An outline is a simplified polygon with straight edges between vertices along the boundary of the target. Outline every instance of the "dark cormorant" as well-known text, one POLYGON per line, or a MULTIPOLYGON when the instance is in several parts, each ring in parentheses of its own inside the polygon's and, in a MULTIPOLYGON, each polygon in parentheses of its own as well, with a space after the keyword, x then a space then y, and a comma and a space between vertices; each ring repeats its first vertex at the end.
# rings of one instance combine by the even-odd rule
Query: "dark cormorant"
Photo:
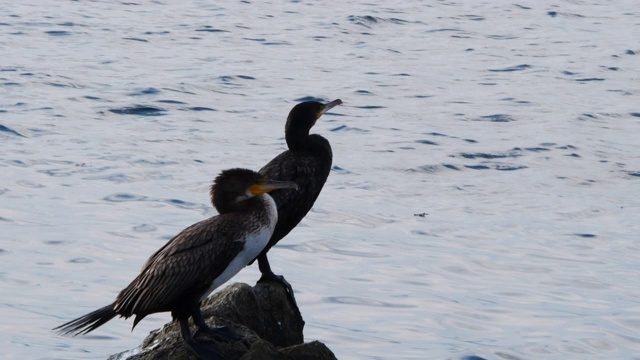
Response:
POLYGON ((322 115, 336 106, 342 104, 342 100, 338 99, 325 104, 314 101, 302 102, 293 107, 288 116, 285 128, 285 137, 289 149, 278 155, 262 168, 259 173, 268 178, 295 182, 299 187, 298 192, 285 189, 277 190, 270 194, 276 202, 278 213, 278 221, 273 234, 266 247, 257 258, 260 270, 262 274, 260 281, 272 280, 283 284, 287 290, 291 301, 295 305, 292 287, 281 275, 275 275, 271 269, 267 256, 269 249, 290 232, 304 217, 312 207, 324 185, 331 169, 332 161, 332 151, 328 140, 317 134, 309 134, 310 130, 322 115))
POLYGON ((200 303, 215 289, 235 275, 262 251, 271 237, 277 221, 277 212, 274 200, 266 193, 276 189, 297 189, 296 183, 267 181, 263 176, 253 171, 244 169, 231 169, 224 171, 215 179, 210 192, 212 203, 218 211, 218 215, 189 226, 172 239, 147 260, 140 273, 117 297, 113 303, 55 328, 60 334, 86 334, 119 315, 126 318, 135 315, 133 327, 146 316, 153 313, 170 311, 173 318, 179 322, 182 336, 187 346, 201 358, 220 358, 216 348, 194 341, 187 320, 191 316, 200 331, 209 332, 224 340, 238 339, 236 334, 224 327, 209 328, 200 311, 200 303))

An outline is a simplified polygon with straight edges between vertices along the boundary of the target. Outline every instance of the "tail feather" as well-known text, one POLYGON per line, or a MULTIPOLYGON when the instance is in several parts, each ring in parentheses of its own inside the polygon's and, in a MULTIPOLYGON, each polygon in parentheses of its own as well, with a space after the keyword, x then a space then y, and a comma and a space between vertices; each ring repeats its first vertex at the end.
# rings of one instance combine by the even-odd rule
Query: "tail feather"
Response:
POLYGON ((76 319, 52 329, 62 335, 70 335, 74 336, 82 334, 86 334, 90 332, 104 324, 115 317, 117 314, 114 309, 114 305, 110 304, 76 319))

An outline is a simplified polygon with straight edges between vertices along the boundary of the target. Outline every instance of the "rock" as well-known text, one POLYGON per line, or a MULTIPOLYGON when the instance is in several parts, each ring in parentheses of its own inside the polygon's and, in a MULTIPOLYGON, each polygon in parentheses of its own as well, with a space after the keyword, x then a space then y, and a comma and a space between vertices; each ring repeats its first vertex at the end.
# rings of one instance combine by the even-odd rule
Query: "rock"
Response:
MULTIPOLYGON (((226 326, 239 335, 242 339, 232 342, 223 342, 213 338, 206 334, 199 334, 195 336, 196 341, 214 343, 226 359, 253 360, 331 360, 337 358, 323 343, 316 341, 304 343, 303 333, 304 321, 298 309, 289 303, 285 289, 278 283, 264 282, 252 287, 246 284, 236 283, 228 286, 202 303, 202 314, 210 326, 226 326)), ((113 355, 108 360, 126 359, 131 360, 166 360, 197 359, 194 355, 185 347, 177 323, 171 321, 161 329, 151 332, 139 348, 113 355)), ((191 326, 191 330, 194 334, 197 327, 191 326)))

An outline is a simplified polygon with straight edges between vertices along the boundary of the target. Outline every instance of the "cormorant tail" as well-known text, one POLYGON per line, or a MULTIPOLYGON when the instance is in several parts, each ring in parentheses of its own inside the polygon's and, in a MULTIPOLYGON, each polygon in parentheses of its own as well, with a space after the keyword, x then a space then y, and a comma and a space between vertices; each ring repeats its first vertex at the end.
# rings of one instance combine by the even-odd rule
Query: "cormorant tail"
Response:
POLYGON ((70 335, 74 336, 82 334, 86 334, 90 332, 104 324, 115 317, 117 314, 114 308, 114 304, 110 304, 76 319, 52 329, 62 335, 70 335))
POLYGON ((140 315, 136 315, 136 317, 135 317, 131 331, 133 331, 136 326, 142 319, 146 317, 146 314, 142 315, 138 314, 140 315))

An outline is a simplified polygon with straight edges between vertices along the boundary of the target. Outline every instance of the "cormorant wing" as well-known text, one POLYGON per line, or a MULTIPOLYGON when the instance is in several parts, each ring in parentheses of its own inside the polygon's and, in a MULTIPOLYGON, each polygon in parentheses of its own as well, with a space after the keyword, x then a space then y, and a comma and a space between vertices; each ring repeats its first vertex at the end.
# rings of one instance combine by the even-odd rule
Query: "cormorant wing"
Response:
POLYGON ((288 150, 280 154, 259 170, 259 173, 269 179, 284 181, 294 181, 300 188, 296 191, 288 189, 280 189, 268 193, 274 200, 278 209, 278 222, 271 241, 271 245, 285 236, 301 221, 314 204, 325 182, 326 176, 322 174, 323 170, 328 173, 328 169, 323 169, 323 166, 317 158, 300 152, 293 152, 288 150))
POLYGON ((204 292, 244 247, 242 221, 231 214, 223 214, 194 224, 183 230, 149 258, 139 275, 118 296, 116 303, 116 311, 127 316, 134 314, 144 315, 156 312, 171 310, 172 304, 184 297, 197 297, 199 292, 204 292))

